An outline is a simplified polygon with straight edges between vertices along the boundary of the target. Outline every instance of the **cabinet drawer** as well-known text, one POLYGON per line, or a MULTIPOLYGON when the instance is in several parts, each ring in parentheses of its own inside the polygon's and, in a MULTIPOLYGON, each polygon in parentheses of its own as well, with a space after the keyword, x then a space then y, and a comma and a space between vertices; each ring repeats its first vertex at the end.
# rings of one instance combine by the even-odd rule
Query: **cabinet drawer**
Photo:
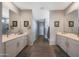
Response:
POLYGON ((11 57, 12 57, 16 56, 17 52, 16 54, 17 49, 17 45, 15 41, 10 41, 12 42, 10 46, 9 44, 11 43, 7 42, 6 47, 6 56, 11 57), (15 44, 12 44, 13 43, 15 44))
POLYGON ((67 53, 72 57, 79 57, 79 50, 78 52, 79 48, 79 43, 73 40, 69 39, 68 42, 69 40, 69 47, 67 53))
POLYGON ((6 44, 6 46, 10 46, 14 44, 16 44, 17 40, 15 39, 5 42, 6 44))
POLYGON ((4 55, 4 53, 3 44, 0 44, 0 57, 3 57, 4 55))
POLYGON ((17 39, 17 53, 19 53, 25 46, 25 37, 24 36, 17 39))

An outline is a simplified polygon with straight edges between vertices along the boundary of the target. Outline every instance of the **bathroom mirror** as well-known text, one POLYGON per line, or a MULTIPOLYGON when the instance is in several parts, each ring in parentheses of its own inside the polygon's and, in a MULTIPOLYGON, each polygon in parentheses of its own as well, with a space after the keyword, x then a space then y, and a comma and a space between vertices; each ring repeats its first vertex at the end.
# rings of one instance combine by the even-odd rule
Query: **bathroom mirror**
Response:
POLYGON ((66 15, 64 16, 66 16, 65 25, 65 29, 64 29, 66 33, 69 33, 78 34, 79 30, 78 32, 78 23, 79 25, 78 20, 78 10, 76 10, 66 15))
POLYGON ((3 35, 8 33, 9 27, 9 9, 3 5, 2 6, 2 33, 3 35))
POLYGON ((17 21, 12 21, 12 27, 17 27, 17 21))
POLYGON ((24 21, 24 27, 28 27, 29 25, 29 21, 24 21))
POLYGON ((74 21, 69 21, 69 27, 74 27, 74 21))
POLYGON ((54 25, 55 27, 59 27, 59 21, 54 21, 54 25))
POLYGON ((2 33, 5 34, 8 32, 9 28, 9 18, 2 17, 2 33))

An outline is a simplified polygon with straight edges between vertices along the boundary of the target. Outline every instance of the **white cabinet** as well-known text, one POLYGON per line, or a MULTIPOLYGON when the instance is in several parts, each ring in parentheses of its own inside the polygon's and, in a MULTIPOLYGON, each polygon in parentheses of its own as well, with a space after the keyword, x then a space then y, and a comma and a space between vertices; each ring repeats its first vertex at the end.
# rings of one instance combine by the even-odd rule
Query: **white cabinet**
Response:
POLYGON ((61 46, 61 36, 57 35, 56 38, 57 36, 56 44, 57 42, 57 45, 61 46))
POLYGON ((26 36, 23 36, 19 37, 15 39, 5 42, 5 48, 6 46, 5 51, 7 57, 13 57, 17 55, 19 53, 20 53, 21 50, 25 47, 27 43, 27 39, 26 36))
POLYGON ((0 57, 3 57, 4 55, 3 44, 0 44, 0 57))
POLYGON ((73 57, 79 57, 79 50, 78 52, 79 48, 79 42, 72 40, 69 39, 68 42, 69 40, 69 47, 67 52, 68 54, 69 55, 73 57))
POLYGON ((67 41, 65 37, 61 36, 58 35, 57 38, 57 45, 58 45, 66 52, 68 47, 67 46, 67 41))
POLYGON ((79 48, 79 41, 72 39, 59 35, 57 35, 57 45, 59 45, 69 56, 74 57, 79 57, 79 50, 78 52, 79 48))
POLYGON ((11 57, 16 56, 17 52, 17 41, 16 40, 12 40, 5 43, 6 50, 5 48, 6 54, 7 57, 11 57))
POLYGON ((24 36, 22 37, 17 38, 17 53, 18 53, 25 47, 24 42, 25 41, 24 36))
POLYGON ((66 38, 62 37, 61 38, 61 47, 66 53, 67 49, 67 44, 66 44, 67 42, 66 38))
POLYGON ((26 36, 24 36, 24 46, 28 45, 27 44, 28 37, 26 36))

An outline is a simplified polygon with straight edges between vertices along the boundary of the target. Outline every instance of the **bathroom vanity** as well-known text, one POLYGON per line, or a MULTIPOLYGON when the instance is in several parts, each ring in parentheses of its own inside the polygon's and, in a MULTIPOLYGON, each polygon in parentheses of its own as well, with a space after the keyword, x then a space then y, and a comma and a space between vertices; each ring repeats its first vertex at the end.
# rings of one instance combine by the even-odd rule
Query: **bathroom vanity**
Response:
POLYGON ((60 46, 69 56, 74 57, 79 57, 79 50, 78 52, 79 48, 79 37, 77 35, 69 33, 64 33, 58 32, 56 36, 57 38, 56 37, 57 40, 56 41, 58 46, 60 46))
POLYGON ((2 42, 3 50, 3 56, 6 57, 14 57, 19 53, 20 53, 23 48, 27 45, 28 35, 27 34, 29 33, 23 33, 25 34, 21 34, 17 35, 19 34, 14 34, 8 35, 8 38, 7 35, 3 35, 2 38, 2 40, 3 44, 2 42))
MULTIPOLYGON (((30 36, 31 30, 30 32, 31 28, 31 24, 32 16, 32 11, 26 11, 28 10, 24 11, 23 10, 20 14, 19 12, 17 9, 18 8, 15 8, 18 12, 16 12, 11 9, 7 8, 9 6, 5 6, 6 4, 7 3, 3 3, 2 6, 3 6, 2 9, 2 18, 1 16, 2 20, 2 30, 1 28, 2 32, 2 43, 0 45, 0 56, 9 57, 14 57, 19 53, 20 53, 23 48, 28 45, 29 45, 30 40, 31 42, 30 38, 31 34, 30 36), (23 24, 24 22, 25 21, 26 26, 23 24), (18 15, 21 14, 23 16, 18 15), (22 22, 21 20, 22 18, 22 22)), ((13 6, 12 3, 11 5, 13 6)))

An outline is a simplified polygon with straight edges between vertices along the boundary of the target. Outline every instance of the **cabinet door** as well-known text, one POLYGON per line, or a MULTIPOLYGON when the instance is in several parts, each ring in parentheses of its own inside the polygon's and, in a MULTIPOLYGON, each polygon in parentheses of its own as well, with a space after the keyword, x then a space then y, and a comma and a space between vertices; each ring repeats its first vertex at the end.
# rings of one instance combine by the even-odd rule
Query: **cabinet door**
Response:
POLYGON ((61 46, 61 38, 58 34, 57 37, 57 41, 56 39, 57 45, 61 46))
POLYGON ((61 37, 61 47, 66 53, 67 51, 67 45, 68 43, 67 38, 66 38, 62 36, 61 37))
POLYGON ((59 45, 66 53, 67 49, 67 44, 66 46, 67 39, 65 37, 58 35, 57 38, 57 45, 59 45))
POLYGON ((19 53, 24 47, 24 38, 23 37, 19 37, 18 39, 17 37, 17 53, 19 53))
POLYGON ((25 36, 24 39, 24 48, 27 44, 27 36, 25 36))
POLYGON ((17 51, 16 53, 17 49, 17 44, 16 43, 17 41, 16 40, 13 40, 6 42, 6 47, 5 45, 6 49, 6 56, 11 57, 13 57, 17 55, 17 51))
POLYGON ((1 42, 0 47, 0 57, 3 57, 4 56, 4 52, 3 45, 1 42))
POLYGON ((69 47, 67 53, 72 57, 79 57, 79 50, 78 52, 79 48, 79 42, 78 42, 74 40, 70 39, 68 40, 69 42, 69 47))

